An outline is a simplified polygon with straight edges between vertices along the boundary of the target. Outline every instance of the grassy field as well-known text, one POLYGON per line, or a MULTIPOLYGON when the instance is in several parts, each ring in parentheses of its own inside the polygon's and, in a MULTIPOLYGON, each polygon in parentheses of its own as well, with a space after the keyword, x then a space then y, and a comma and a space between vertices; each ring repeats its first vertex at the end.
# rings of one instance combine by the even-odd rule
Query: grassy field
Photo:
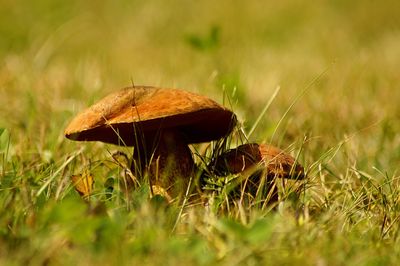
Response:
MULTIPOLYGON (((0 8, 0 265, 125 265, 316 265, 398 265, 400 261, 400 34, 400 2, 395 0, 381 1, 295 1, 118 1, 42 1, 1 0, 0 8), (244 130, 248 134, 259 116, 264 115, 249 138, 253 141, 275 144, 299 159, 308 175, 304 192, 296 196, 281 190, 281 202, 274 208, 250 208, 233 204, 222 210, 223 195, 217 195, 210 206, 163 205, 150 200, 146 183, 129 195, 117 185, 123 171, 111 161, 111 155, 119 149, 111 144, 71 142, 63 137, 64 128, 76 113, 114 90, 133 84, 182 88, 205 95, 234 109, 244 130), (94 190, 89 202, 85 202, 72 187, 70 176, 89 172, 95 179, 94 190), (271 104, 264 114, 263 110, 271 99, 271 104)), ((235 133, 229 142, 233 148, 241 142, 235 133)), ((207 143, 195 146, 198 151, 209 150, 207 143)))

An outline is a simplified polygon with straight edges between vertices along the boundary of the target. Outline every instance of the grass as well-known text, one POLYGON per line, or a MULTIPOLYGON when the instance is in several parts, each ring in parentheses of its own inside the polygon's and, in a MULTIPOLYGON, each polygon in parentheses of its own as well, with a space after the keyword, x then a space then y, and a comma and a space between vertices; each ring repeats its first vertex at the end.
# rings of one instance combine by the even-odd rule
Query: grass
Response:
MULTIPOLYGON (((42 0, 34 3, 4 0, 0 4, 0 145, 0 265, 40 264, 65 265, 123 264, 274 265, 398 265, 400 258, 399 242, 400 196, 399 180, 400 144, 399 70, 400 66, 400 25, 398 1, 320 1, 309 3, 293 0, 262 2, 203 1, 194 3, 182 1, 131 1, 88 3, 73 1, 62 3, 42 0), (120 181, 125 172, 112 161, 111 154, 119 150, 129 154, 131 150, 98 143, 75 143, 63 138, 63 129, 77 112, 116 88, 136 84, 183 88, 206 95, 232 108, 237 114, 245 132, 253 141, 271 143, 291 153, 305 168, 308 174, 305 190, 298 196, 281 190, 282 202, 274 209, 247 208, 238 204, 228 204, 229 210, 221 211, 224 195, 216 195, 207 207, 166 206, 156 200, 150 201, 148 188, 144 185, 128 195, 120 181), (70 177, 88 171, 95 179, 94 190, 89 202, 84 201, 73 188, 70 177)), ((242 141, 236 134, 228 141, 228 146, 237 147, 242 141)), ((200 154, 212 152, 205 143, 194 147, 200 154)))

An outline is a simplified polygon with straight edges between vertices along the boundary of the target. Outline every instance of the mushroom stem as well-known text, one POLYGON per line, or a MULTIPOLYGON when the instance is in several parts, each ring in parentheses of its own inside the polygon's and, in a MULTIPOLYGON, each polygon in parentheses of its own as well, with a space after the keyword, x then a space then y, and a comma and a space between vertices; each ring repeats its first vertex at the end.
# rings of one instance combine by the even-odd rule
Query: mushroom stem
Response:
POLYGON ((163 130, 153 137, 146 136, 142 139, 138 139, 138 144, 134 147, 133 158, 131 168, 132 172, 141 179, 149 178, 150 185, 151 189, 155 186, 165 190, 171 196, 181 196, 189 184, 190 177, 193 173, 194 163, 191 152, 182 134, 173 130, 163 130))

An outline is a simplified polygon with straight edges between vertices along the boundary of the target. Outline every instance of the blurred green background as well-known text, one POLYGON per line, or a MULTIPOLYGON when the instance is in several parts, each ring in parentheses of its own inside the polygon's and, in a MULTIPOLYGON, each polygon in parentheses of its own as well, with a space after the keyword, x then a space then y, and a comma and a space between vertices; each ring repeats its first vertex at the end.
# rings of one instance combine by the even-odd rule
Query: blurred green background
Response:
MULTIPOLYGON (((359 109, 373 121, 382 117, 382 105, 389 105, 393 95, 398 96, 398 68, 400 53, 399 41, 400 5, 398 1, 278 1, 117 1, 100 1, 96 2, 80 1, 38 1, 34 2, 2 0, 0 12, 0 36, 2 110, 8 105, 26 107, 27 94, 57 108, 70 109, 68 98, 86 104, 114 89, 134 83, 170 87, 178 87, 207 94, 219 100, 223 86, 230 90, 236 87, 241 110, 245 119, 251 120, 265 103, 278 85, 282 88, 279 99, 267 119, 275 119, 283 114, 273 111, 286 108, 296 95, 321 73, 326 72, 296 107, 296 123, 302 124, 307 119, 310 124, 319 123, 325 112, 332 118, 354 120, 348 124, 361 122, 362 118, 359 109), (319 118, 311 113, 316 111, 320 113, 319 118), (335 110, 341 101, 341 111, 335 110)), ((14 110, 11 117, 17 115, 14 110)), ((11 111, 1 110, 7 114, 11 111)))
MULTIPOLYGON (((300 1, 292 0, 278 1, 86 1, 12 1, 2 0, 0 11, 0 96, 1 126, 12 129, 16 140, 28 138, 45 143, 49 136, 56 137, 72 115, 111 91, 132 84, 182 88, 204 94, 222 103, 224 91, 233 99, 231 104, 248 130, 279 85, 281 90, 254 134, 253 140, 268 141, 286 110, 306 88, 305 93, 295 104, 278 129, 276 144, 288 145, 306 136, 317 138, 309 144, 316 149, 336 143, 347 135, 358 134, 363 145, 384 145, 376 141, 381 130, 398 131, 399 112, 400 26, 400 1, 300 1)), ((397 139, 396 160, 400 153, 397 139)))

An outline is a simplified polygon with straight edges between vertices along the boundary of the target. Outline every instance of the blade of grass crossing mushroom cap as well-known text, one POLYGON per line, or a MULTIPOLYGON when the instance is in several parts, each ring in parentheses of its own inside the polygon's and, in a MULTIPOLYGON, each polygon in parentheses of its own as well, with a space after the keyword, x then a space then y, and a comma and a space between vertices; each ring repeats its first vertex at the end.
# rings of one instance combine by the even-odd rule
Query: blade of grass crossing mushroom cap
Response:
MULTIPOLYGON (((118 139, 118 141, 120 141, 122 145, 118 145, 121 146, 125 146, 125 147, 127 146, 123 139, 120 135, 118 131, 115 129, 113 125, 110 125, 111 130, 117 135, 118 139)), ((104 115, 103 118, 106 122, 108 121, 106 117, 104 115)))
MULTIPOLYGON (((139 112, 138 112, 135 99, 136 97, 136 88, 134 85, 133 80, 132 82, 132 86, 134 90, 134 92, 133 96, 131 100, 132 101, 131 105, 135 107, 134 109, 136 112, 139 119, 139 121, 141 121, 139 112)), ((123 146, 127 146, 125 142, 121 136, 120 135, 118 131, 114 129, 114 128, 111 124, 111 128, 118 137, 119 140, 123 146)), ((139 132, 136 128, 137 125, 134 123, 132 124, 135 134, 135 140, 136 144, 138 144, 137 133, 135 132, 139 132)), ((103 116, 106 122, 107 121, 106 117, 103 116)), ((143 135, 142 138, 144 138, 143 135)), ((132 116, 133 118, 133 115, 132 116)))
MULTIPOLYGON (((140 123, 137 124, 133 123, 132 125, 134 134, 136 147, 139 147, 140 143, 138 138, 138 134, 140 134, 141 141, 144 142, 145 138, 143 134, 141 134, 139 133, 141 132, 140 128, 139 129, 137 128, 141 126, 140 125, 140 123)), ((131 84, 133 88, 134 93, 132 98, 132 102, 131 105, 133 106, 139 121, 141 121, 140 113, 139 112, 136 103, 136 88, 134 83, 132 79, 131 80, 131 84)), ((142 167, 142 162, 140 161, 142 157, 141 156, 140 151, 141 153, 141 149, 135 149, 134 152, 136 152, 140 155, 138 157, 139 163, 134 167, 142 167)), ((147 158, 146 149, 144 149, 144 158, 147 158)), ((139 169, 140 173, 142 170, 143 169, 139 169)))
MULTIPOLYGON (((142 129, 139 127, 141 127, 141 123, 133 123, 132 125, 133 129, 136 147, 140 147, 140 143, 145 143, 145 136, 142 129)), ((138 118, 139 122, 142 121, 136 102, 136 88, 134 84, 133 80, 131 80, 131 84, 134 90, 132 101, 131 105, 135 107, 132 109, 134 109, 138 118)), ((138 165, 135 166, 137 167, 142 167, 142 161, 141 163, 142 158, 148 158, 147 149, 137 149, 133 151, 138 153, 137 159, 138 157, 138 165), (144 152, 143 156, 142 156, 141 152, 144 152)), ((156 142, 156 137, 152 146, 151 151, 152 151, 154 151, 157 145, 157 140, 156 142)), ((158 130, 157 131, 156 135, 160 135, 161 134, 162 126, 160 125, 158 130)), ((146 164, 150 163, 154 155, 153 152, 150 159, 150 162, 145 162, 145 165, 146 164)), ((143 169, 139 169, 139 172, 142 172, 143 169)), ((150 184, 150 190, 152 190, 152 186, 150 184)))

